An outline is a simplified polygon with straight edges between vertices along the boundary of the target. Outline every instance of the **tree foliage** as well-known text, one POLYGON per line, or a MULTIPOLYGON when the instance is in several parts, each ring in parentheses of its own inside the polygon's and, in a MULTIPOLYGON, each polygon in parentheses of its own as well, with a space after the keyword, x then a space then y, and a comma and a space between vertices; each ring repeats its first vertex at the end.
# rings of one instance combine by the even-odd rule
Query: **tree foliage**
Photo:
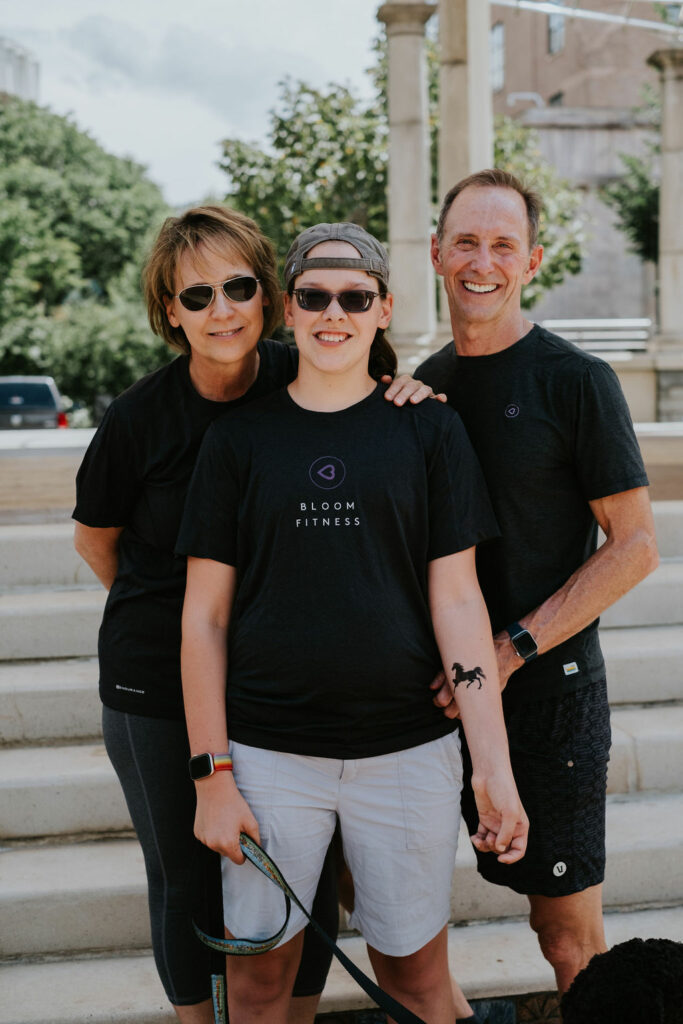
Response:
POLYGON ((107 154, 90 136, 70 121, 34 104, 5 96, 0 103, 0 374, 40 372, 54 375, 58 384, 72 399, 91 404, 97 391, 114 394, 165 359, 165 349, 146 327, 139 293, 138 268, 150 230, 157 228, 167 209, 160 191, 135 162, 107 154))
POLYGON ((539 272, 523 290, 522 301, 523 308, 531 308, 543 294, 560 284, 567 274, 578 274, 581 269, 583 234, 583 224, 579 214, 581 193, 558 175, 554 168, 544 160, 539 149, 537 133, 510 118, 497 118, 494 144, 494 166, 513 173, 541 195, 543 202, 539 231, 539 242, 544 246, 544 257, 539 272))
POLYGON ((281 86, 277 110, 271 111, 269 136, 270 150, 266 151, 237 139, 223 141, 223 158, 220 165, 230 179, 226 200, 255 219, 275 244, 281 258, 297 234, 305 227, 324 218, 331 221, 353 220, 384 239, 387 231, 386 211, 387 125, 374 108, 363 104, 346 87, 333 85, 319 91, 302 82, 285 81, 281 86))
MULTIPOLYGON (((600 193, 601 199, 616 212, 618 228, 628 237, 632 248, 642 259, 657 264, 659 252, 659 182, 655 171, 661 147, 659 141, 647 143, 644 155, 619 154, 625 171, 618 179, 603 187, 600 193)), ((658 132, 661 121, 661 106, 658 94, 649 86, 644 89, 643 102, 633 112, 658 132)))
MULTIPOLYGON (((229 178, 227 201, 256 220, 274 241, 281 261, 297 232, 318 220, 350 220, 362 225, 385 242, 388 234, 386 199, 388 163, 387 62, 384 40, 375 43, 376 64, 369 70, 376 94, 370 102, 362 102, 348 88, 332 85, 319 91, 302 82, 281 82, 277 105, 271 113, 268 150, 234 139, 224 140, 221 166, 229 178)), ((524 292, 524 305, 531 306, 544 291, 560 283, 566 275, 580 272, 583 231, 578 214, 580 195, 542 158, 535 132, 505 117, 496 124, 495 164, 534 184, 542 194, 546 208, 541 224, 540 240, 546 249, 541 271, 524 292)), ((435 39, 428 35, 426 43, 428 82, 432 201, 436 218, 439 202, 437 164, 439 123, 438 110, 438 52, 435 39)))

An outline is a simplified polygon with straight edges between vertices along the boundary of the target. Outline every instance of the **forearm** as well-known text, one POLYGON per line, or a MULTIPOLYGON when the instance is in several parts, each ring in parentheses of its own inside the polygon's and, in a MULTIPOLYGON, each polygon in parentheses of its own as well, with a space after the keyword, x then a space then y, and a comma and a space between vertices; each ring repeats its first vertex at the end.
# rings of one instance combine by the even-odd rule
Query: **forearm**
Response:
POLYGON ((190 750, 193 755, 204 752, 225 753, 228 749, 226 706, 227 652, 225 627, 198 617, 186 610, 183 615, 182 630, 181 663, 183 695, 190 750))
MULTIPOLYGON (((228 752, 228 733, 226 715, 226 676, 227 672, 226 623, 205 618, 186 608, 183 617, 183 634, 181 658, 184 704, 191 755, 208 752, 215 754, 228 752)), ((240 864, 245 859, 239 847, 239 835, 243 830, 259 841, 258 824, 236 786, 232 771, 225 770, 196 781, 197 806, 195 818, 195 834, 205 845, 240 864)))
MULTIPOLYGON (((617 520, 615 524, 610 517, 603 519, 602 507, 607 501, 596 503, 596 513, 606 534, 606 541, 592 556, 571 575, 567 582, 535 609, 531 610, 520 619, 520 624, 533 635, 540 655, 555 647, 584 629, 608 607, 630 590, 657 566, 658 558, 651 514, 646 496, 641 495, 637 500, 646 502, 636 523, 628 523, 626 528, 617 520)), ((501 681, 504 685, 509 676, 524 664, 512 647, 507 632, 500 632, 495 639, 501 681)))
POLYGON ((118 566, 118 551, 119 539, 124 527, 99 528, 89 527, 76 521, 74 533, 74 545, 77 552, 87 563, 106 589, 110 589, 116 577, 118 566))
POLYGON ((497 667, 489 621, 483 600, 478 593, 467 600, 432 604, 432 622, 447 679, 453 688, 453 695, 459 710, 472 759, 475 775, 509 768, 508 744, 503 718, 497 667))

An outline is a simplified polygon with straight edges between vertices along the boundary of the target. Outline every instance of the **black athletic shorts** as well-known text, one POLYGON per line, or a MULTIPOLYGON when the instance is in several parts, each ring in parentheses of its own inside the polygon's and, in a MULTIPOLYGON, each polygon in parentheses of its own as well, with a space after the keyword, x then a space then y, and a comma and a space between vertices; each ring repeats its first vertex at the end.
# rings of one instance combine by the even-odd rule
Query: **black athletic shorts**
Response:
MULTIPOLYGON (((527 852, 522 860, 512 865, 501 864, 494 853, 477 853, 479 873, 489 881, 528 895, 565 896, 603 882, 605 865, 605 813, 607 768, 611 738, 607 687, 603 680, 571 693, 544 700, 516 705, 505 712, 512 766, 520 796, 530 822, 527 852)), ((471 787, 471 763, 466 745, 463 741, 464 780, 462 811, 471 835, 477 830, 478 818, 471 787)))

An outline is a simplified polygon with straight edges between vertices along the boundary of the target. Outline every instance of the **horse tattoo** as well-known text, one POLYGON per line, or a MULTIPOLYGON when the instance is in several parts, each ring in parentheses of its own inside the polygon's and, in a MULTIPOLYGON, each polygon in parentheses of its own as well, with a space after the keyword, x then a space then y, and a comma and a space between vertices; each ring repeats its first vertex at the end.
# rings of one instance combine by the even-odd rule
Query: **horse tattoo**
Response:
POLYGON ((453 683, 454 689, 463 681, 467 681, 467 688, 475 682, 478 682, 478 689, 482 689, 482 680, 486 678, 481 667, 478 666, 471 670, 465 671, 460 663, 455 662, 452 666, 452 670, 455 674, 453 678, 453 683))

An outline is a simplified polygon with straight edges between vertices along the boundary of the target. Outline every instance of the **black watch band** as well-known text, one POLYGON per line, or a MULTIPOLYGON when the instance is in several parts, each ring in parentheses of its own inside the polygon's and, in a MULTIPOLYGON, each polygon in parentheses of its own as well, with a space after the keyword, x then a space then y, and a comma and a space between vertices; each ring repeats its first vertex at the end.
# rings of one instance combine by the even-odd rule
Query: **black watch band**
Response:
POLYGON ((525 628, 521 626, 517 621, 506 627, 506 632, 509 634, 511 642, 518 656, 520 657, 527 663, 535 658, 538 653, 538 649, 536 641, 530 632, 525 628))

